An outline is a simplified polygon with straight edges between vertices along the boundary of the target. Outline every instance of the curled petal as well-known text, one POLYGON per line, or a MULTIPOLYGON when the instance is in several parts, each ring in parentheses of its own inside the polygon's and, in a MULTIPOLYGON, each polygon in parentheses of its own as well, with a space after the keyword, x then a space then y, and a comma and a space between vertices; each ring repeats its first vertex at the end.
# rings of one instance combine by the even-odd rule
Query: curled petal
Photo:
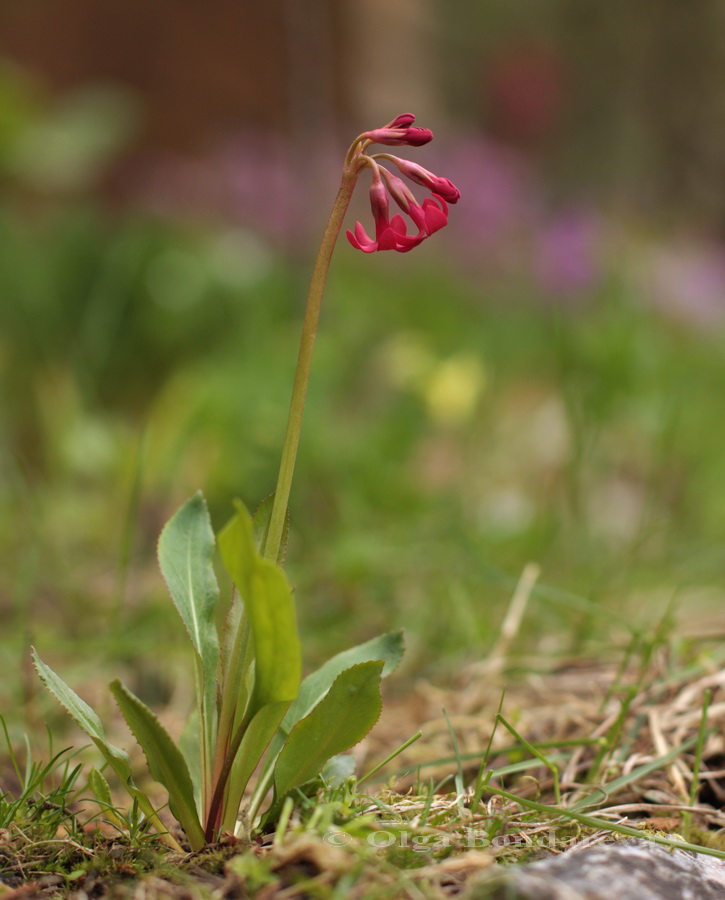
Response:
POLYGON ((448 224, 448 211, 446 202, 442 197, 436 195, 432 198, 428 198, 424 201, 422 206, 425 217, 426 232, 429 236, 444 227, 448 224), (435 202, 440 200, 440 206, 435 202))
POLYGON ((410 217, 418 229, 420 234, 424 237, 428 235, 428 230, 425 213, 425 209, 416 202, 411 204, 407 212, 410 217))
POLYGON ((420 232, 416 235, 407 235, 407 227, 405 221, 401 215, 397 214, 391 221, 391 228, 396 232, 396 245, 395 249, 399 252, 407 252, 419 245, 426 236, 425 232, 420 232))
POLYGON ((395 233, 391 225, 388 225, 379 235, 377 242, 377 250, 387 250, 398 249, 398 241, 395 233))
POLYGON ((384 127, 391 128, 408 128, 415 121, 415 115, 410 113, 406 113, 398 116, 384 127))
POLYGON ((355 233, 349 230, 346 231, 346 236, 353 247, 367 253, 371 253, 377 250, 378 246, 377 242, 369 238, 360 222, 356 222, 355 227, 355 233))
POLYGON ((408 235, 406 222, 401 215, 396 214, 391 221, 391 227, 396 234, 397 244, 396 249, 401 252, 406 252, 419 244, 426 236, 425 232, 420 232, 416 235, 408 235))

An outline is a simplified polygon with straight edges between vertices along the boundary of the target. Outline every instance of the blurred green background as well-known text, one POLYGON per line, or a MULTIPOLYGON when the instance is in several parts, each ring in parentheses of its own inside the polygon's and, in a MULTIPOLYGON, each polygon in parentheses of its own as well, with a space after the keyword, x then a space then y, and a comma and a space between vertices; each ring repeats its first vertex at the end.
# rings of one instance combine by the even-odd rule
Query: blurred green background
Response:
MULTIPOLYGON (((519 640, 521 665, 536 666, 573 654, 609 652, 672 614, 683 639, 701 641, 722 636, 725 565, 725 50, 721 2, 629 2, 384 0, 169 3, 122 0, 4 3, 0 19, 0 507, 0 710, 35 709, 35 683, 26 663, 30 641, 55 665, 78 669, 70 682, 106 680, 105 666, 128 665, 149 702, 169 699, 181 634, 155 566, 155 541, 165 520, 193 491, 203 488, 219 528, 239 495, 252 508, 274 488, 308 276, 347 145, 356 134, 411 109, 437 140, 407 154, 458 184, 462 194, 446 229, 413 253, 364 256, 341 242, 333 259, 293 495, 288 571, 295 586, 309 663, 382 629, 405 625, 409 636, 408 672, 444 676, 463 660, 486 658, 515 583, 529 560, 543 567, 519 640)), ((367 221, 365 186, 360 186, 356 214, 367 221)))

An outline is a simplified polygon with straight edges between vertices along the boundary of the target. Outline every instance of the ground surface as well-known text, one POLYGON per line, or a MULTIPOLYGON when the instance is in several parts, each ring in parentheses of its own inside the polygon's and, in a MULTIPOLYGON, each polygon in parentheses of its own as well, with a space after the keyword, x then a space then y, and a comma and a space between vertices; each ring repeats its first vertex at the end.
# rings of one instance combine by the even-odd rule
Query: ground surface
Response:
POLYGON ((82 790, 68 804, 76 817, 51 819, 33 804, 0 834, 0 879, 3 898, 68 896, 76 897, 188 898, 411 897, 485 896, 494 868, 546 858, 626 836, 626 826, 657 842, 692 842, 723 856, 725 776, 722 770, 725 705, 725 677, 713 652, 703 648, 679 658, 673 644, 632 652, 629 659, 595 666, 574 659, 547 673, 507 672, 513 660, 468 666, 445 691, 422 680, 390 694, 381 723, 358 750, 358 766, 364 771, 421 727, 424 736, 395 759, 384 782, 324 791, 302 805, 275 835, 258 836, 249 844, 230 838, 204 852, 179 857, 162 851, 153 838, 127 835, 103 822, 104 815, 83 826, 92 812, 82 790), (491 736, 498 712, 505 718, 491 736))

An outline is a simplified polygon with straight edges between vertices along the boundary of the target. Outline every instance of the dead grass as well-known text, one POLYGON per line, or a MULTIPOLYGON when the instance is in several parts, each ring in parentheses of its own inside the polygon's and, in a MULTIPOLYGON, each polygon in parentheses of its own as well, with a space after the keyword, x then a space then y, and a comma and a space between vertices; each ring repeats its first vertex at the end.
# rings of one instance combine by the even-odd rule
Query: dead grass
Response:
POLYGON ((245 846, 233 840, 185 857, 162 855, 158 847, 139 849, 88 830, 80 836, 56 835, 67 856, 59 858, 56 847, 35 845, 24 830, 9 828, 0 838, 0 897, 4 900, 65 895, 75 898, 242 898, 443 898, 462 894, 475 875, 497 863, 512 864, 612 837, 612 830, 625 823, 649 835, 687 839, 717 853, 725 849, 725 672, 715 651, 683 654, 675 643, 630 653, 626 665, 571 660, 543 673, 497 669, 480 663, 466 667, 446 690, 418 680, 407 693, 388 696, 382 721, 358 751, 361 771, 381 759, 420 727, 424 736, 394 761, 395 774, 365 795, 351 787, 322 793, 301 807, 278 834, 245 846), (526 742, 517 741, 497 718, 498 711, 526 742), (547 759, 548 769, 525 746, 532 745, 547 759), (58 872, 47 871, 50 858, 58 872), (500 789, 519 800, 498 795, 500 789), (483 771, 493 771, 487 784, 483 771), (706 691, 710 699, 703 717, 706 691))

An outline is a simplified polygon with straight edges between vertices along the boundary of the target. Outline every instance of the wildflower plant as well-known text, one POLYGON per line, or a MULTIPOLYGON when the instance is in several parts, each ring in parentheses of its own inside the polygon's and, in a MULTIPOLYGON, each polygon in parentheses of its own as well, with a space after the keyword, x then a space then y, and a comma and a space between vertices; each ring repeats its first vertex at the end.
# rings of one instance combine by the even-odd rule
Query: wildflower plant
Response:
MULTIPOLYGON (((118 679, 109 688, 146 757, 150 775, 168 791, 170 809, 183 829, 192 849, 199 849, 223 833, 247 832, 274 822, 287 796, 298 788, 311 789, 329 762, 359 742, 375 723, 381 710, 380 680, 396 666, 404 650, 401 632, 386 634, 342 652, 301 680, 301 653, 293 595, 282 567, 287 543, 289 497, 323 291, 332 253, 358 177, 367 168, 372 172, 370 197, 376 236, 370 239, 359 221, 347 234, 350 244, 368 254, 376 250, 408 251, 447 224, 448 205, 460 199, 457 187, 413 162, 386 153, 368 154, 371 144, 421 146, 433 139, 431 131, 413 125, 414 115, 402 114, 383 127, 358 135, 345 156, 342 179, 312 275, 276 491, 251 516, 240 501, 235 514, 215 539, 205 501, 199 492, 184 504, 164 527, 158 543, 159 566, 192 645, 196 702, 194 715, 181 742, 175 743, 153 712, 118 679), (216 549, 236 588, 223 611, 214 568, 216 549), (384 164, 391 164, 408 180, 432 193, 420 204, 407 184, 384 164), (401 213, 389 217, 390 197, 418 230, 410 233, 401 213), (256 774, 254 789, 249 793, 250 780, 256 774), (220 634, 216 621, 224 619, 220 634)), ((135 807, 174 849, 181 849, 177 840, 165 829, 149 796, 134 783, 128 753, 109 742, 97 714, 33 651, 35 666, 43 683, 89 736, 129 794, 135 807)), ((111 792, 103 775, 95 769, 89 783, 102 803, 110 804, 111 792)))

